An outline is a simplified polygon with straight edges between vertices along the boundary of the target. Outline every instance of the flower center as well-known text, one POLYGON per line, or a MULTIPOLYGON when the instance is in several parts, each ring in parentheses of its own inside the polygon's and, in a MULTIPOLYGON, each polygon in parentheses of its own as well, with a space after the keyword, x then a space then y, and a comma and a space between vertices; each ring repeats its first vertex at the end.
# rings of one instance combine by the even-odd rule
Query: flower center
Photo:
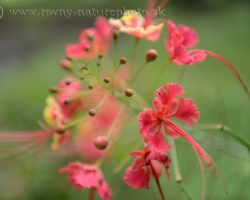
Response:
POLYGON ((170 106, 167 105, 163 105, 161 108, 156 110, 155 113, 158 118, 162 118, 169 114, 171 111, 170 106))

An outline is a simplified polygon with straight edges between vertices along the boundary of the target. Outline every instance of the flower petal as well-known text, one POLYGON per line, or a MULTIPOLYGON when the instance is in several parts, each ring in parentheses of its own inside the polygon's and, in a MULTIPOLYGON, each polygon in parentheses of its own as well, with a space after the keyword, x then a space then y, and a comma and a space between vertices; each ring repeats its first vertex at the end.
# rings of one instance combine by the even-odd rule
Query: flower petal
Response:
POLYGON ((146 144, 147 143, 150 148, 151 149, 161 154, 165 154, 169 152, 171 148, 171 147, 172 146, 165 142, 165 141, 161 131, 161 129, 160 127, 158 131, 154 133, 148 134, 148 136, 145 140, 146 144))
POLYGON ((98 187, 96 191, 102 199, 103 200, 110 200, 112 195, 112 191, 109 187, 105 182, 102 182, 99 187, 98 187))
POLYGON ((183 38, 183 40, 182 44, 186 47, 191 47, 195 46, 198 42, 199 41, 199 37, 196 31, 193 29, 187 26, 182 25, 178 25, 177 29, 180 34, 183 38))
POLYGON ((124 176, 123 179, 126 183, 134 189, 140 189, 142 188, 149 189, 149 184, 148 186, 150 175, 147 168, 142 168, 137 171, 133 170, 130 166, 126 171, 124 176))
POLYGON ((200 115, 198 109, 191 98, 185 99, 187 98, 182 98, 178 99, 178 110, 171 116, 168 117, 177 118, 183 120, 187 125, 191 125, 195 124, 198 120, 200 115))
POLYGON ((184 94, 185 92, 181 85, 177 83, 168 83, 164 85, 162 89, 162 87, 157 89, 156 91, 157 97, 162 103, 162 104, 166 105, 170 105, 175 98, 180 95, 184 94), (164 90, 165 88, 165 92, 164 90))
POLYGON ((158 118, 155 117, 153 113, 154 111, 150 109, 145 109, 144 111, 140 113, 138 117, 140 128, 140 132, 143 138, 147 138, 149 134, 151 134, 155 132, 159 129, 159 125, 160 125, 158 118))

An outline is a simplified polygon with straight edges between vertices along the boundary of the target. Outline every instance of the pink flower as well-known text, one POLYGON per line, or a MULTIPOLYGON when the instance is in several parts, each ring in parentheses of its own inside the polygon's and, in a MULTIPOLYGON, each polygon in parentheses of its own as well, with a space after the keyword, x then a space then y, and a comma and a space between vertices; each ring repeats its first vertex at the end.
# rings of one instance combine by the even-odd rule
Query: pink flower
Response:
POLYGON ((161 168, 160 164, 162 164, 165 168, 168 179, 170 178, 170 174, 168 171, 171 160, 169 160, 167 156, 158 153, 150 150, 148 146, 144 147, 142 151, 134 151, 130 153, 130 155, 136 157, 135 161, 132 167, 129 167, 126 171, 124 177, 124 181, 130 186, 135 189, 140 189, 142 188, 149 189, 149 185, 148 185, 150 178, 151 174, 154 178, 158 178, 157 179, 161 176, 161 168))
POLYGON ((164 24, 153 20, 153 19, 158 13, 160 9, 164 6, 167 1, 167 0, 162 1, 162 3, 155 9, 154 10, 156 1, 154 0, 150 0, 148 6, 146 18, 145 18, 138 12, 134 10, 129 10, 125 11, 123 16, 119 19, 112 19, 114 18, 109 19, 109 23, 116 28, 117 28, 122 32, 132 35, 137 38, 145 38, 149 40, 150 41, 155 41, 159 39, 164 24))
POLYGON ((78 80, 76 78, 72 77, 69 76, 64 78, 59 82, 58 87, 59 90, 57 94, 56 93, 56 98, 59 104, 62 111, 62 113, 64 116, 64 117, 68 119, 73 117, 77 111, 79 111, 83 106, 83 102, 80 96, 80 95, 82 92, 82 83, 78 80), (64 102, 68 101, 69 99, 70 101, 68 104, 64 102))
POLYGON ((168 120, 171 118, 176 118, 181 120, 188 125, 192 125, 197 122, 199 116, 199 112, 192 99, 181 98, 177 99, 175 98, 185 93, 181 85, 177 83, 168 83, 161 87, 156 90, 157 97, 154 98, 153 103, 154 109, 146 109, 142 112, 139 115, 140 132, 145 141, 148 145, 150 149, 163 154, 167 153, 171 148, 169 144, 165 142, 162 132, 162 127, 163 127, 167 135, 172 138, 177 138, 180 136, 184 137, 193 147, 204 159, 209 166, 211 163, 211 159, 198 143, 194 140, 185 132, 176 125, 168 120))
POLYGON ((75 163, 71 163, 67 166, 60 169, 59 168, 59 173, 66 173, 68 174, 68 178, 72 186, 76 188, 77 189, 93 189, 103 200, 107 200, 111 199, 112 193, 111 189, 110 189, 105 180, 100 170, 96 167, 95 166, 82 163, 78 162, 73 162, 75 163))
POLYGON ((81 32, 80 37, 80 42, 76 44, 73 44, 67 45, 66 50, 66 55, 68 58, 75 59, 91 59, 97 57, 100 53, 105 55, 108 51, 109 46, 112 41, 113 35, 113 30, 112 26, 108 23, 107 19, 103 17, 97 17, 95 25, 95 27, 86 29, 81 32))
POLYGON ((168 52, 169 52, 170 58, 175 64, 180 65, 186 64, 187 65, 191 65, 197 62, 202 62, 206 57, 206 53, 202 51, 192 52, 186 49, 194 46, 198 43, 199 37, 198 39, 198 35, 195 30, 189 27, 182 25, 177 26, 170 20, 167 21, 168 26, 169 38, 167 42, 165 39, 165 46, 168 52))

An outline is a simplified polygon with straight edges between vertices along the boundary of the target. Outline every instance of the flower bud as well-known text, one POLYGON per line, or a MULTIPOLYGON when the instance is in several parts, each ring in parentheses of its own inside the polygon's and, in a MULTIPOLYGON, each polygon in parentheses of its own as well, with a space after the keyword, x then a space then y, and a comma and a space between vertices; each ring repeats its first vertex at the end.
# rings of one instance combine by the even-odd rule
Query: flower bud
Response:
POLYGON ((95 113, 95 109, 90 109, 88 113, 90 116, 95 116, 96 112, 95 113))
POLYGON ((70 60, 66 59, 62 59, 60 62, 60 66, 64 69, 69 70, 72 68, 70 60))
POLYGON ((121 57, 120 60, 120 64, 125 64, 127 61, 128 60, 124 57, 121 57))
POLYGON ((118 37, 120 33, 119 32, 116 28, 113 32, 113 37, 115 41, 118 37))
POLYGON ((128 88, 128 89, 125 90, 125 94, 128 98, 129 97, 133 96, 133 90, 128 88))
POLYGON ((64 101, 64 105, 69 105, 71 103, 71 99, 67 99, 64 101))
POLYGON ((94 40, 94 37, 91 35, 87 35, 87 37, 90 42, 94 40))
POLYGON ((59 134, 63 134, 65 132, 65 128, 62 126, 58 126, 55 128, 55 132, 59 134))
POLYGON ((146 56, 146 61, 149 62, 154 61, 158 56, 158 54, 156 50, 152 49, 151 49, 147 51, 146 56))
POLYGON ((53 93, 57 93, 58 91, 58 87, 56 86, 51 86, 49 89, 50 92, 53 93))
POLYGON ((94 88, 93 87, 92 85, 88 85, 88 87, 90 90, 94 88))
POLYGON ((84 49, 86 52, 89 52, 90 48, 91 47, 85 46, 84 49))
POLYGON ((110 81, 111 80, 107 77, 104 77, 103 81, 106 83, 109 83, 110 81))
POLYGON ((108 140, 106 136, 97 136, 94 141, 94 145, 98 150, 102 150, 106 149, 106 148, 108 145, 108 140))

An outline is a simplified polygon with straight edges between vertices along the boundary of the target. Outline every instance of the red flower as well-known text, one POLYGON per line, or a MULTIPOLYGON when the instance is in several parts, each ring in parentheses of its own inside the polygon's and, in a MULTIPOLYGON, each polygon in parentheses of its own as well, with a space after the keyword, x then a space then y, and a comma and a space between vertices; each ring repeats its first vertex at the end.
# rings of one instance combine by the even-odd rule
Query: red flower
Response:
POLYGON ((168 25, 169 37, 168 41, 165 41, 165 46, 168 52, 169 52, 170 58, 175 64, 180 65, 186 64, 187 65, 191 65, 197 62, 202 62, 206 57, 206 53, 202 51, 192 52, 187 51, 186 47, 187 48, 195 46, 198 42, 199 38, 198 39, 198 35, 195 30, 189 27, 182 25, 177 26, 170 20, 168 20, 167 23, 168 25))
POLYGON ((96 20, 95 27, 86 29, 81 32, 80 37, 80 42, 76 44, 73 44, 67 45, 66 50, 66 56, 69 58, 76 59, 80 58, 85 59, 91 59, 96 57, 101 53, 106 54, 108 51, 108 49, 113 37, 113 30, 112 26, 108 23, 107 19, 103 17, 98 17, 96 20))
POLYGON ((177 118, 181 120, 188 125, 192 125, 197 122, 199 116, 199 112, 192 99, 180 98, 176 100, 176 97, 185 93, 181 85, 177 83, 168 83, 161 87, 156 90, 157 97, 154 98, 153 103, 154 109, 146 109, 142 112, 139 115, 140 132, 145 141, 149 146, 150 149, 163 154, 167 153, 172 147, 165 141, 161 130, 163 126, 167 135, 172 138, 177 138, 180 136, 184 137, 193 147, 204 159, 209 166, 211 163, 211 159, 198 143, 189 136, 186 132, 181 129, 176 125, 169 120, 169 118, 177 118))
POLYGON ((103 175, 99 169, 92 165, 85 164, 78 162, 73 162, 75 163, 71 163, 66 167, 59 169, 59 173, 68 173, 68 176, 69 180, 73 187, 77 189, 82 189, 89 188, 94 189, 94 191, 98 193, 100 197, 104 200, 108 200, 111 199, 112 193, 111 189, 109 187, 104 179, 103 175))
POLYGON ((134 151, 130 153, 132 157, 133 156, 136 157, 135 161, 132 167, 129 167, 126 171, 124 177, 124 181, 130 186, 135 189, 140 189, 142 188, 149 189, 148 182, 149 184, 150 175, 154 176, 153 177, 158 179, 161 175, 161 168, 160 164, 163 164, 165 168, 168 179, 169 179, 170 175, 170 173, 168 172, 170 161, 167 156, 163 155, 160 154, 156 152, 150 151, 150 148, 146 147, 144 147, 142 151, 134 151))

